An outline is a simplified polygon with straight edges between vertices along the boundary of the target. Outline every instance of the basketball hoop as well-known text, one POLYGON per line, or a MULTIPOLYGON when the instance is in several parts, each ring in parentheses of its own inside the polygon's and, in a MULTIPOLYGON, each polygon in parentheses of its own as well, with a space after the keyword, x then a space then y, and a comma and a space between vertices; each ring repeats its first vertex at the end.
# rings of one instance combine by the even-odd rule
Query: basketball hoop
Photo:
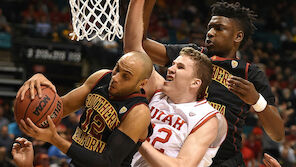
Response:
POLYGON ((82 40, 85 38, 89 41, 97 37, 98 37, 102 40, 108 39, 109 41, 113 41, 116 35, 120 40, 123 35, 123 29, 119 22, 119 0, 70 0, 70 4, 72 16, 73 32, 69 34, 72 38, 72 40, 76 39, 77 41, 82 40))

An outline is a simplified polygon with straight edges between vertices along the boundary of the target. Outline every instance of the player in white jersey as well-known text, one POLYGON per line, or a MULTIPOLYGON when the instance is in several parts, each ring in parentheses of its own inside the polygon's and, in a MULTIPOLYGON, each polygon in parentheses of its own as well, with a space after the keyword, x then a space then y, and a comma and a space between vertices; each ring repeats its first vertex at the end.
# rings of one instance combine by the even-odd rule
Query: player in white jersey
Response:
MULTIPOLYGON (((155 71, 153 73, 145 87, 144 87, 146 94, 150 100, 151 119, 154 127, 154 131, 149 141, 144 142, 138 151, 142 154, 137 153, 134 157, 132 166, 163 166, 167 167, 178 166, 176 167, 184 166, 188 167, 205 166, 209 166, 219 147, 226 135, 227 129, 227 125, 226 121, 222 115, 208 104, 205 99, 205 93, 208 86, 211 81, 211 77, 213 72, 211 61, 207 56, 196 50, 188 47, 182 49, 179 56, 168 70, 166 80, 155 71), (154 93, 158 88, 162 91, 154 93)), ((138 27, 143 26, 143 7, 138 4, 141 0, 137 0, 130 4, 125 25, 124 38, 124 51, 128 52, 132 50, 144 52, 143 48, 136 43, 137 39, 143 36, 142 31, 135 31, 138 27)))
MULTIPOLYGON (((213 117, 217 118, 219 123, 217 136, 214 141, 210 144, 198 166, 203 167, 208 166, 212 163, 212 159, 216 154, 219 147, 225 138, 227 127, 225 119, 223 115, 216 110, 204 99, 204 100, 186 103, 176 104, 169 100, 168 96, 161 92, 156 92, 151 100, 149 105, 151 112, 151 120, 153 127, 153 134, 148 139, 150 144, 156 149, 168 156, 173 157, 177 157, 186 139, 189 135, 193 133, 200 127, 213 117)), ((146 162, 144 158, 139 152, 135 154, 133 161, 133 166, 149 166, 149 163, 146 162)))

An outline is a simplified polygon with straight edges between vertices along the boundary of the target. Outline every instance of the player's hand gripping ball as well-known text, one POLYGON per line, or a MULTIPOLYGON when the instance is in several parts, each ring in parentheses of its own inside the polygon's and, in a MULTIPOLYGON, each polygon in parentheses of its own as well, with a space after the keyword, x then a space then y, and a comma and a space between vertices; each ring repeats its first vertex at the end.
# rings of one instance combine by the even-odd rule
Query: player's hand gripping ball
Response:
MULTIPOLYGON (((41 128, 45 128, 48 127, 47 116, 49 114, 51 118, 55 124, 55 126, 59 124, 62 118, 63 112, 63 104, 61 99, 58 94, 54 92, 51 88, 44 86, 41 87, 42 92, 42 96, 40 99, 37 95, 33 100, 30 97, 30 92, 28 89, 26 92, 23 101, 21 101, 20 95, 16 100, 14 106, 14 116, 17 123, 20 124, 21 119, 25 120, 26 118, 30 118, 35 125, 41 128)), ((37 91, 38 90, 33 91, 36 93, 37 91)))

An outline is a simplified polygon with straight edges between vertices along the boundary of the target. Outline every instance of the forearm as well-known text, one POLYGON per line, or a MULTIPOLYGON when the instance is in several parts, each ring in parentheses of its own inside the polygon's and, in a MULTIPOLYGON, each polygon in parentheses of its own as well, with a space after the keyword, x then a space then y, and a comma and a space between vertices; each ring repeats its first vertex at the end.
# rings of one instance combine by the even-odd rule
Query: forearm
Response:
POLYGON ((278 113, 277 109, 273 106, 267 105, 265 109, 261 112, 257 113, 257 114, 262 125, 264 129, 268 135, 271 139, 278 142, 282 140, 284 138, 285 134, 284 129, 284 125, 283 121, 278 113))
POLYGON ((146 40, 148 31, 149 24, 150 22, 150 18, 153 8, 155 4, 156 0, 145 0, 144 11, 143 19, 144 21, 144 31, 143 40, 146 40))
POLYGON ((139 151, 144 158, 150 165, 150 166, 157 167, 168 167, 166 166, 175 167, 180 167, 185 165, 182 165, 181 159, 170 157, 160 152, 153 147, 150 143, 146 142, 145 141, 139 149, 139 151))
POLYGON ((124 51, 125 53, 133 51, 137 51, 144 52, 144 50, 142 46, 143 28, 143 21, 142 17, 143 13, 144 0, 131 0, 129 6, 127 14, 125 23, 124 40, 124 51))
POLYGON ((69 149, 71 145, 71 142, 68 141, 56 133, 53 137, 54 138, 50 141, 48 142, 51 143, 53 145, 54 145, 60 150, 64 153, 66 154, 69 149))
POLYGON ((87 166, 91 167, 94 166, 98 166, 119 167, 126 157, 130 154, 133 149, 135 149, 136 145, 131 138, 116 128, 109 137, 107 143, 106 142, 106 147, 102 153, 94 152, 96 151, 91 151, 74 143, 70 145, 68 151, 65 153, 70 157, 71 157, 75 165, 76 164, 80 164, 83 166, 87 166))

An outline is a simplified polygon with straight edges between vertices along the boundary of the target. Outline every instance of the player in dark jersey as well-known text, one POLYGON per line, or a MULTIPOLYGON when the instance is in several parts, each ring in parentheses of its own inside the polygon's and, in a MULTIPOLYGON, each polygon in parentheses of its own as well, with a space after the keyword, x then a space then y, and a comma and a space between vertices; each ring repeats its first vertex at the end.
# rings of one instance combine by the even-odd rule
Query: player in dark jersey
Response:
MULTIPOLYGON (((149 39, 144 34, 143 42, 143 46, 145 50, 152 59, 154 63, 161 65, 168 65, 178 56, 181 49, 186 46, 190 46, 210 56, 213 62, 213 69, 214 73, 212 77, 213 81, 208 88, 207 95, 207 99, 211 102, 212 106, 224 114, 228 122, 228 133, 226 139, 220 148, 214 160, 212 166, 244 166, 242 155, 240 152, 241 144, 241 136, 242 128, 244 124, 244 120, 251 106, 255 110, 264 129, 271 138, 276 141, 282 140, 284 136, 284 127, 283 122, 274 104, 275 98, 271 91, 269 83, 265 75, 256 65, 247 63, 246 61, 236 57, 236 53, 247 41, 255 28, 253 22, 255 19, 255 14, 250 9, 243 7, 238 3, 232 4, 225 2, 218 2, 212 5, 212 17, 208 24, 208 31, 206 35, 205 47, 199 47, 194 44, 178 45, 165 45, 149 39)), ((146 34, 147 32, 150 15, 155 2, 155 0, 147 0, 144 9, 144 29, 146 34)))
MULTIPOLYGON (((72 143, 67 141, 57 134, 56 129, 51 119, 48 116, 49 128, 42 129, 35 126, 30 119, 21 121, 21 129, 28 135, 37 139, 48 142, 56 146, 64 153, 72 158, 72 163, 76 166, 106 166, 111 167, 126 166, 130 166, 133 155, 138 149, 142 141, 146 139, 152 127, 150 126, 150 111, 147 105, 148 102, 144 93, 143 88, 147 83, 153 69, 152 62, 145 52, 142 46, 143 27, 139 26, 140 30, 134 29, 134 31, 140 32, 138 38, 134 38, 135 44, 130 51, 120 58, 113 71, 107 70, 100 70, 90 76, 81 86, 62 97, 64 108, 63 112, 64 116, 83 107, 84 111, 76 131, 72 137, 72 143)), ((23 99, 24 94, 29 88, 32 96, 34 93, 34 87, 37 87, 38 94, 41 95, 40 85, 46 85, 54 87, 42 74, 36 74, 23 85, 18 94, 23 99)), ((141 11, 144 5, 144 0, 138 1, 136 7, 142 6, 141 11)), ((131 3, 136 3, 132 0, 131 3)))

